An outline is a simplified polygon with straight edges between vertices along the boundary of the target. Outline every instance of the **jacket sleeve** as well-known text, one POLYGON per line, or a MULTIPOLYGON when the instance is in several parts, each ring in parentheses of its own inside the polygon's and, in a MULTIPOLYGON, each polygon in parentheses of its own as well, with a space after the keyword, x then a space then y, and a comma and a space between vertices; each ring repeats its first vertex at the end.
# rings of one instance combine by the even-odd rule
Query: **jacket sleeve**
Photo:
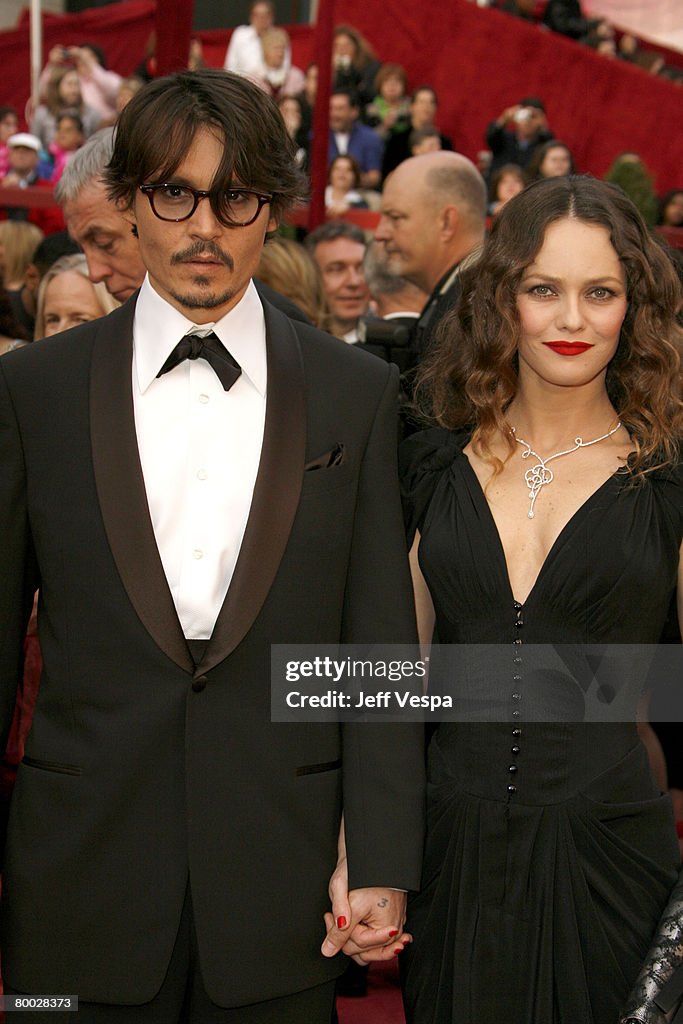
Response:
MULTIPOLYGON (((360 722, 343 726, 343 772, 345 825, 350 887, 381 886, 409 889, 419 888, 424 822, 424 781, 423 726, 418 723, 382 723, 360 722)), ((345 643, 416 644, 415 615, 399 495, 397 467, 397 430, 398 370, 391 365, 383 395, 379 402, 361 467, 351 554, 347 579, 342 639, 345 643)))

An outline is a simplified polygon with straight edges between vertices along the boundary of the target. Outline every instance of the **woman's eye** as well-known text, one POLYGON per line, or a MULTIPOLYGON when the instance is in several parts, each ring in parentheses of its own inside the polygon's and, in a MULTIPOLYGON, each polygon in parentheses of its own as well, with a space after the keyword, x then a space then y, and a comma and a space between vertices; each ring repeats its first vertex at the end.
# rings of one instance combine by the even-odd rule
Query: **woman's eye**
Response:
POLYGON ((536 295, 540 297, 545 297, 553 294, 553 291, 550 286, 538 284, 528 289, 530 295, 536 295))

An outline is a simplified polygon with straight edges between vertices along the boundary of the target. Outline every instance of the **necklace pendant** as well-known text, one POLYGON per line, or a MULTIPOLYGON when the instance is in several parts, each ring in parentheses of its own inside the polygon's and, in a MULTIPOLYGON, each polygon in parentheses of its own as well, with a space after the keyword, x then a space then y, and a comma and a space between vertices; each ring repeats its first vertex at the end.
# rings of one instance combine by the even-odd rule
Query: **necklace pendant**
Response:
POLYGON ((531 468, 526 470, 524 478, 528 489, 530 504, 527 518, 534 519, 534 504, 542 488, 553 482, 554 476, 552 469, 548 468, 548 463, 558 458, 572 454, 582 448, 589 447, 609 438, 622 426, 619 420, 615 426, 603 435, 586 442, 581 436, 576 437, 574 447, 548 456, 544 459, 533 449, 529 443, 516 436, 515 427, 509 427, 514 440, 524 448, 521 455, 522 459, 527 459, 532 455, 538 460, 531 468))

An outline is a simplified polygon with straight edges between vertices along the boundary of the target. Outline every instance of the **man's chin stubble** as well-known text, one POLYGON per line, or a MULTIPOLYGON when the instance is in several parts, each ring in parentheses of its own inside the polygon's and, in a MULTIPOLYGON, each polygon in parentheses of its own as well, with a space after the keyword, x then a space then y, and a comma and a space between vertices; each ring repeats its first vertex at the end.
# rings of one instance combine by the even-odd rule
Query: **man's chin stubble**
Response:
POLYGON ((230 302, 237 294, 237 289, 229 289, 221 293, 217 293, 213 292, 205 294, 200 293, 184 294, 177 292, 171 292, 174 299, 183 307, 189 309, 213 309, 224 305, 230 302))

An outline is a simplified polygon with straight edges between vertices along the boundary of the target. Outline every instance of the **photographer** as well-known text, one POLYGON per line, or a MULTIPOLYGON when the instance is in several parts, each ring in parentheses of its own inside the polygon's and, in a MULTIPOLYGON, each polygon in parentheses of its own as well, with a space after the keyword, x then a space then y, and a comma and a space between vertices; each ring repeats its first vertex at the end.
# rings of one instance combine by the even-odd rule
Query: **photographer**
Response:
POLYGON ((104 121, 111 121, 117 116, 116 99, 122 79, 120 75, 106 68, 106 58, 102 49, 94 43, 85 43, 79 46, 54 45, 50 50, 47 63, 40 77, 39 92, 41 101, 45 103, 48 92, 48 84, 55 77, 55 72, 64 67, 75 69, 78 77, 83 103, 97 113, 98 117, 97 125, 104 121))
POLYGON ((489 175, 493 174, 499 167, 512 162, 526 169, 532 156, 539 147, 554 137, 549 127, 543 103, 538 97, 523 97, 517 104, 503 110, 497 119, 491 122, 486 131, 486 142, 493 155, 489 175))

